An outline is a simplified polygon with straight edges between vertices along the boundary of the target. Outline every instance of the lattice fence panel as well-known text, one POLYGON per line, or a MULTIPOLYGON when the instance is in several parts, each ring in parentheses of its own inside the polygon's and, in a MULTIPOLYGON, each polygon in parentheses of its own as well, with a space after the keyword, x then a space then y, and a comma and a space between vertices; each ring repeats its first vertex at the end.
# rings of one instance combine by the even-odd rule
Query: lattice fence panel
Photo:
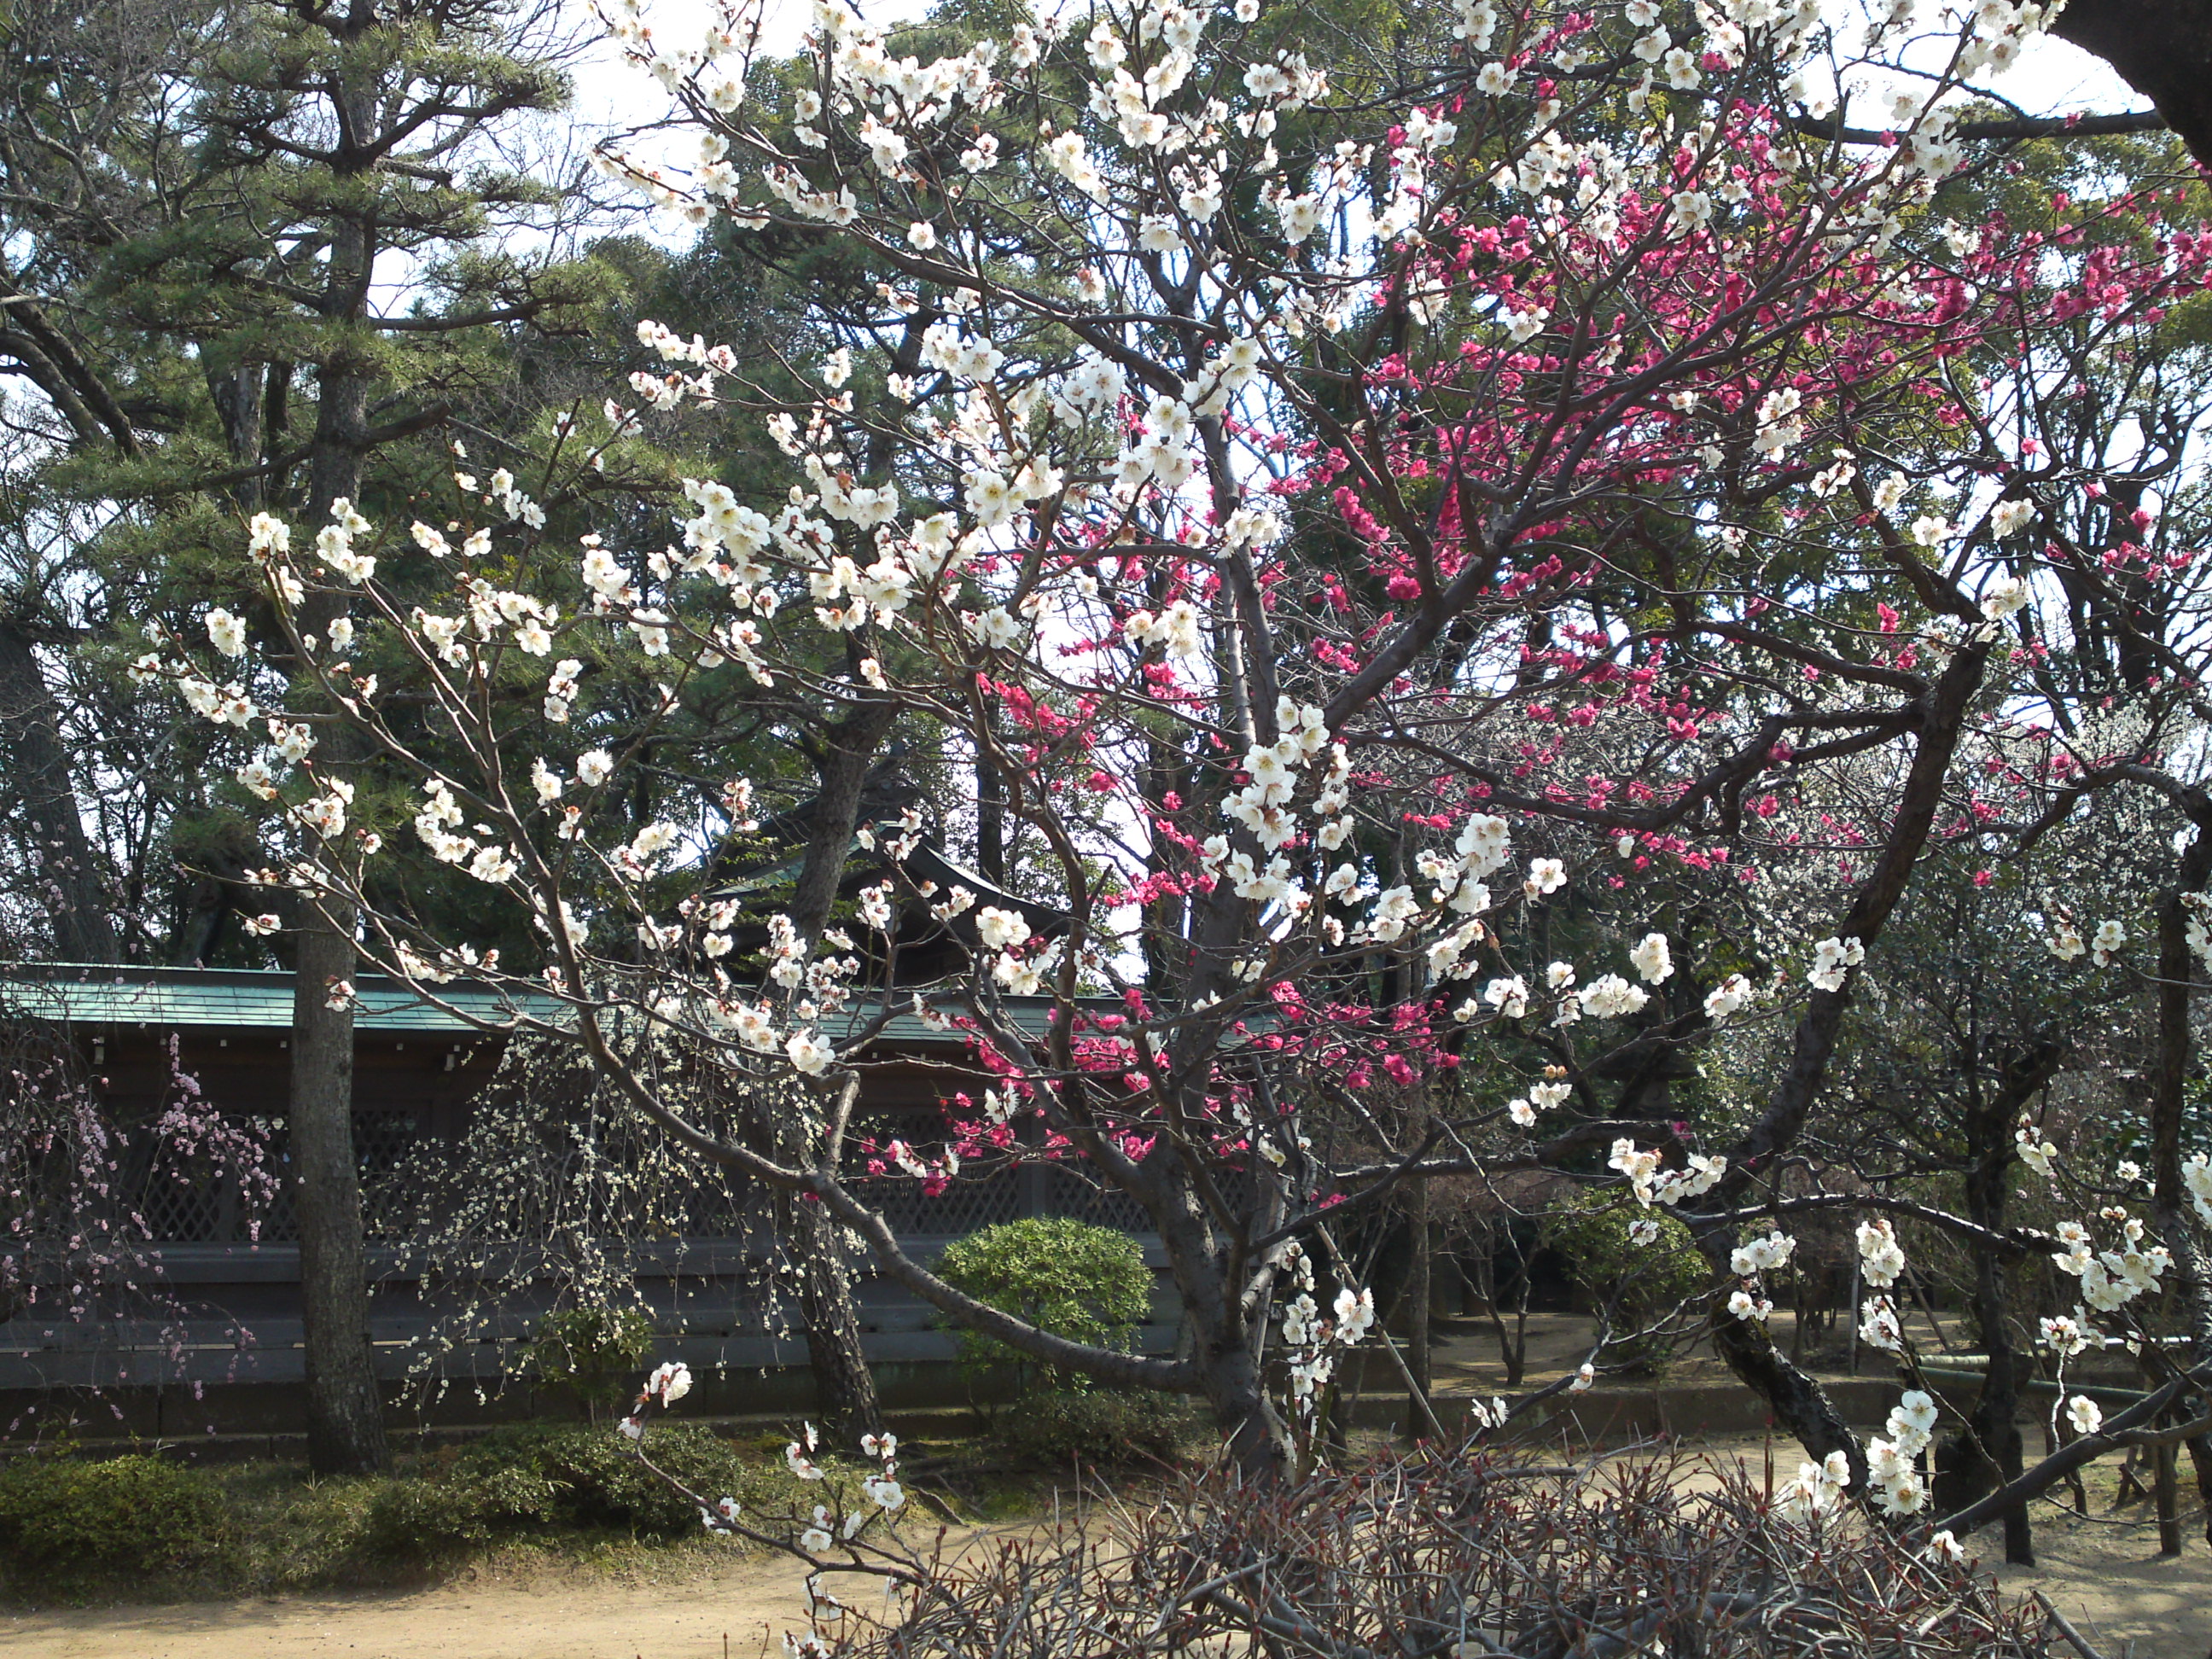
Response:
POLYGON ((1047 1174, 1045 1214, 1067 1216, 1095 1224, 1129 1231, 1146 1231, 1152 1223, 1141 1206, 1126 1194, 1065 1166, 1055 1166, 1047 1174))
POLYGON ((986 1227, 1018 1218, 1027 1213, 1022 1176, 1016 1170, 972 1180, 956 1180, 938 1196, 927 1196, 912 1177, 891 1177, 854 1183, 860 1196, 879 1207, 896 1233, 964 1236, 986 1227))

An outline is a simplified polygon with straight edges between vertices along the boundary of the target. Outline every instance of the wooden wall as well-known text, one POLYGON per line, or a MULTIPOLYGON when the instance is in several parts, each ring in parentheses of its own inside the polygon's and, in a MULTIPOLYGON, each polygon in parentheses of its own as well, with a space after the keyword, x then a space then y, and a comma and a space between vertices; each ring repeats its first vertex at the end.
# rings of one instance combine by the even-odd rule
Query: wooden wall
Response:
MULTIPOLYGON (((303 1363, 298 1305, 298 1253, 282 1213, 253 1238, 207 1194, 167 1202, 182 1231, 152 1249, 171 1311, 111 1302, 94 1318, 57 1321, 38 1306, 0 1323, 0 1422, 82 1395, 100 1406, 80 1412, 84 1433, 123 1427, 155 1435, 288 1431, 299 1417, 303 1363)), ((762 1291, 774 1245, 764 1206, 744 1206, 732 1236, 670 1240, 637 1254, 635 1285, 659 1326, 655 1358, 684 1358, 701 1378, 701 1410, 805 1410, 811 1398, 799 1313, 762 1291)), ((496 1390, 555 1293, 550 1275, 503 1292, 494 1319, 455 1347, 443 1346, 455 1287, 426 1285, 423 1264, 404 1239, 385 1239, 370 1248, 372 1334, 380 1377, 437 1421, 543 1408, 521 1388, 488 1408, 477 1395, 496 1390)), ((497 1069, 498 1044, 478 1036, 363 1032, 356 1063, 357 1131, 368 1158, 380 1123, 444 1139, 462 1132, 470 1098, 497 1069)), ((1034 1169, 959 1184, 940 1199, 924 1199, 904 1176, 881 1183, 885 1206, 910 1251, 928 1261, 952 1237, 1018 1215, 1073 1214, 1139 1232, 1144 1218, 1125 1202, 1094 1193, 1073 1171, 1034 1169)), ((857 1282, 865 1349, 894 1404, 962 1404, 969 1388, 954 1363, 957 1345, 930 1308, 865 1269, 857 1282)), ((281 1030, 190 1030, 178 1036, 178 1063, 225 1112, 274 1119, 283 1113, 291 1055, 281 1030)), ((980 1093, 980 1079, 951 1064, 951 1051, 869 1072, 860 1117, 873 1127, 932 1143, 941 1138, 945 1100, 960 1090, 980 1093)), ((109 1030, 95 1074, 116 1113, 128 1119, 156 1111, 171 1090, 167 1039, 156 1031, 109 1030)), ((1175 1343, 1180 1308, 1162 1273, 1152 1319, 1139 1334, 1145 1352, 1168 1352, 1175 1343)), ((494 1259, 483 1275, 497 1284, 508 1263, 494 1259)), ((1159 1273, 1158 1242, 1139 1236, 1159 1273)))

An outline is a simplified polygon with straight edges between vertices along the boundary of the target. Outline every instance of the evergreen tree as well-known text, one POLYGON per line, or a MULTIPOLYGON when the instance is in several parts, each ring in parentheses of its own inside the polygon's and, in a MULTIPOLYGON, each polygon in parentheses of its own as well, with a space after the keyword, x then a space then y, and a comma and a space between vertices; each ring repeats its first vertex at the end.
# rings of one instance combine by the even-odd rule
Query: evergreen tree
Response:
MULTIPOLYGON (((571 37, 556 8, 473 0, 175 0, 90 20, 64 3, 22 7, 7 91, 15 120, 6 155, 19 264, 8 366, 36 387, 47 410, 39 482, 45 501, 107 510, 104 532, 69 552, 94 594, 73 645, 84 661, 126 653, 126 631, 200 598, 253 513, 275 509, 316 526, 411 483, 419 444, 491 380, 514 331, 572 328, 604 284, 592 266, 561 257, 575 180, 532 173, 528 118, 563 103, 571 37)), ((355 920, 341 906, 299 906, 290 951, 297 976, 290 1130, 307 1328, 312 1462, 324 1471, 374 1468, 386 1456, 367 1329, 367 1293, 349 1115, 355 920)), ((109 960, 119 953, 89 882, 100 850, 71 841, 87 817, 63 781, 69 763, 21 604, 0 629, 0 689, 27 811, 54 878, 57 949, 109 960)), ((242 799, 172 768, 185 787, 148 809, 179 831, 238 817, 242 799)), ((227 902, 218 867, 169 940, 203 961, 219 949, 227 902)))

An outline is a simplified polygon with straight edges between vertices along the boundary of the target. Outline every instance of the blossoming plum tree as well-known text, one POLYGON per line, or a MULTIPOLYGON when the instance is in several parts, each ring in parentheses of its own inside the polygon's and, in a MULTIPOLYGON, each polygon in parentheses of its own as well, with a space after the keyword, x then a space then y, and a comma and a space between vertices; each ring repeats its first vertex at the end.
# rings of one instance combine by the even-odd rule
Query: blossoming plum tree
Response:
MULTIPOLYGON (((142 661, 237 738, 283 851, 263 878, 365 917, 364 953, 433 998, 457 975, 514 989, 516 1022, 567 1033, 648 1117, 704 1157, 822 1206, 897 1279, 966 1327, 1114 1383, 1200 1393, 1247 1468, 1279 1469, 1340 1357, 1376 1321, 1334 1229, 1423 1174, 1550 1172, 1687 1221, 1711 1267, 1718 1347, 1808 1446, 1807 1506, 1844 1490, 1917 1510, 1927 1403, 1909 1396, 1891 1435, 1864 1443, 1765 1334, 1765 1278, 1791 1254, 1780 1219, 1810 1206, 1863 1211, 1869 1333, 1903 1351, 1893 1218, 1972 1234, 1975 1224, 1899 1194, 1788 1185, 1857 988, 1929 846, 1980 832, 1977 769, 2011 752, 2011 701, 2039 659, 2005 643, 2042 580, 2025 550, 2020 411, 1987 375, 2060 327, 2119 351, 2202 284, 2212 241, 2129 200, 2072 216, 2127 219, 2133 238, 1937 226, 1972 76, 2015 55, 2043 13, 1992 3, 1927 36, 1904 11, 1846 40, 1808 3, 1563 8, 1461 0, 1416 72, 1291 51, 1265 6, 1106 1, 919 54, 832 6, 769 94, 753 88, 757 18, 733 9, 684 46, 616 10, 617 37, 675 94, 699 146, 691 167, 605 161, 672 211, 832 238, 881 271, 881 308, 818 367, 818 393, 767 412, 787 493, 754 500, 697 480, 665 547, 635 561, 587 540, 578 612, 520 587, 500 545, 530 502, 505 479, 471 525, 255 524, 250 534, 291 653, 254 662, 225 617, 142 661), (756 954, 715 859, 752 820, 751 784, 732 778, 717 810, 611 839, 600 826, 657 728, 598 733, 586 664, 619 654, 658 672, 665 723, 750 686, 801 696, 999 781, 1052 927, 910 869, 927 824, 909 811, 848 927, 766 917, 756 954), (1193 1336, 1186 1358, 1130 1355, 1064 1341, 962 1295, 912 1256, 849 1181, 858 1084, 907 1008, 967 1040, 980 1085, 938 1146, 880 1150, 927 1186, 1018 1159, 1060 1158, 1139 1205, 1160 1237, 1193 1336), (706 1132, 632 1062, 623 1034, 642 1018, 730 1077, 812 1079, 816 1108, 775 1152, 706 1132), (410 836, 520 908, 543 943, 538 960, 497 963, 423 928, 376 878, 391 836, 410 836), (1693 1124, 1674 1105, 1681 1056, 1720 1035, 1765 1049, 1755 1095, 1693 1124), (966 969, 921 995, 900 981, 898 915, 925 910, 965 942, 966 969), (415 799, 404 808, 317 760, 316 693, 415 799), (1883 143, 1854 147, 1827 113, 1862 82, 1900 86, 1883 143)), ((732 353, 647 326, 653 353, 576 465, 620 449, 641 416, 750 395, 732 353)), ((2132 1218, 2116 1284, 2147 1288, 2167 1267, 2132 1218)), ((2035 476, 2054 501, 2091 483, 2064 469, 2035 476)), ((2071 1255, 2088 1291, 2104 1233, 2071 1255)))

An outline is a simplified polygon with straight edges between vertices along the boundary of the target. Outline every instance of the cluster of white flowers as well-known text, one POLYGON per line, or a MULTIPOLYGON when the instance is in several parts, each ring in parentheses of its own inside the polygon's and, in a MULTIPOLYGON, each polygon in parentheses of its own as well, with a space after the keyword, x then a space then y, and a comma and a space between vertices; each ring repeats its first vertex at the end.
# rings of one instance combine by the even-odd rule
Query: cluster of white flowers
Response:
POLYGON ((1939 1413, 1935 1400, 1923 1390, 1906 1391, 1887 1418, 1885 1437, 1871 1437, 1867 1443, 1869 1479, 1876 1502, 1887 1515, 1902 1516, 1917 1513, 1928 1502, 1929 1491, 1918 1463, 1930 1443, 1939 1413))
POLYGON ((2192 1154, 2184 1162, 2181 1170, 2182 1178, 2192 1205, 2199 1218, 2208 1225, 2212 1225, 2212 1157, 2202 1152, 2192 1154))
POLYGON ((1893 1285, 1906 1272, 1906 1257, 1897 1239, 1893 1224, 1884 1217, 1860 1223, 1856 1231, 1856 1240, 1860 1259, 1861 1274, 1865 1283, 1879 1289, 1893 1285))
POLYGON ((1998 502, 1990 511, 1989 523, 1991 534, 2000 539, 2008 538, 2024 529, 2036 518, 2039 509, 2037 504, 2031 499, 2007 499, 1998 502))
POLYGON ((1632 1139, 1622 1138, 1613 1142, 1607 1166, 1627 1176, 1638 1201, 1647 1207, 1674 1206, 1710 1191, 1726 1172, 1729 1159, 1720 1155, 1688 1154, 1684 1169, 1670 1170, 1663 1167, 1662 1154, 1656 1151, 1639 1151, 1632 1139))
POLYGON ((1850 1483, 1849 1459, 1841 1450, 1832 1452, 1820 1462, 1802 1462, 1796 1475, 1777 1490, 1776 1510, 1784 1518, 1799 1525, 1812 1525, 1836 1510, 1850 1483))
POLYGON ((1860 1223, 1856 1231, 1861 1278, 1878 1293, 1867 1298, 1859 1311, 1862 1340, 1880 1349, 1893 1352, 1903 1351, 1904 1331, 1893 1297, 1884 1293, 1905 1274, 1908 1263, 1892 1223, 1884 1217, 1860 1223))
POLYGON ((1349 761, 1342 746, 1332 744, 1320 708, 1299 704, 1285 696, 1277 709, 1278 738, 1272 744, 1251 746, 1242 764, 1249 781, 1224 802, 1224 814, 1251 834, 1271 854, 1284 846, 1298 830, 1290 806, 1298 786, 1298 775, 1327 753, 1331 761, 1324 774, 1322 793, 1333 793, 1349 775, 1349 761))
POLYGON ((2059 1149, 2035 1126, 2024 1122, 2015 1129, 2014 1151, 2021 1161, 2048 1182, 2056 1183, 2057 1176, 2055 1163, 2059 1149))
POLYGON ((1770 1231, 1767 1234, 1738 1245, 1731 1255, 1731 1270, 1741 1277, 1749 1278, 1779 1268, 1790 1261, 1796 1247, 1796 1240, 1778 1231, 1770 1231))
POLYGON ((2085 1311, 2078 1308, 2073 1315, 2044 1316, 2039 1320, 2039 1341, 2063 1361, 2091 1348, 2101 1346, 2101 1340, 2085 1311))
POLYGON ((1807 974, 1807 981, 1817 990, 1831 993, 1840 992, 1850 969, 1863 964, 1866 957, 1863 944, 1856 936, 1848 939, 1832 937, 1820 940, 1814 947, 1814 963, 1807 974))
POLYGON ((1655 932, 1646 935, 1631 951, 1631 963, 1646 983, 1659 984, 1668 978, 1674 972, 1668 941, 1663 934, 1655 932))
POLYGON ((2166 1245, 2148 1242, 2144 1222, 2117 1206, 2102 1210, 2099 1218, 2117 1229, 2116 1248, 2099 1249, 2090 1229, 2077 1222, 2064 1222, 2055 1231, 2061 1243, 2067 1247, 2051 1258, 2060 1271, 2079 1280, 2083 1304, 2101 1314, 2114 1312, 2136 1298, 2155 1291, 2173 1261, 2166 1245))
POLYGON ((1326 1314, 1317 1303, 1311 1258, 1297 1243, 1285 1246, 1285 1264, 1291 1276, 1292 1294, 1282 1306, 1279 1333, 1285 1347, 1292 1408, 1301 1422, 1310 1426, 1316 1419, 1322 1393, 1344 1352, 1361 1342, 1375 1323, 1376 1311, 1371 1291, 1341 1287, 1326 1314))
POLYGON ((1582 988, 1574 1000, 1581 1012, 1600 1018, 1624 1018, 1639 1012, 1650 1001, 1650 994, 1617 975, 1607 974, 1582 988))
POLYGON ((1512 1121, 1522 1127, 1534 1127, 1540 1111, 1554 1109, 1565 1104, 1571 1096, 1572 1085, 1565 1080, 1562 1068, 1547 1068, 1547 1080, 1531 1085, 1527 1096, 1509 1101, 1506 1110, 1512 1121))
POLYGON ((1707 1018, 1717 1022, 1729 1018, 1750 1004, 1756 997, 1756 990, 1749 980, 1739 973, 1730 973, 1704 999, 1703 1008, 1707 1018))

